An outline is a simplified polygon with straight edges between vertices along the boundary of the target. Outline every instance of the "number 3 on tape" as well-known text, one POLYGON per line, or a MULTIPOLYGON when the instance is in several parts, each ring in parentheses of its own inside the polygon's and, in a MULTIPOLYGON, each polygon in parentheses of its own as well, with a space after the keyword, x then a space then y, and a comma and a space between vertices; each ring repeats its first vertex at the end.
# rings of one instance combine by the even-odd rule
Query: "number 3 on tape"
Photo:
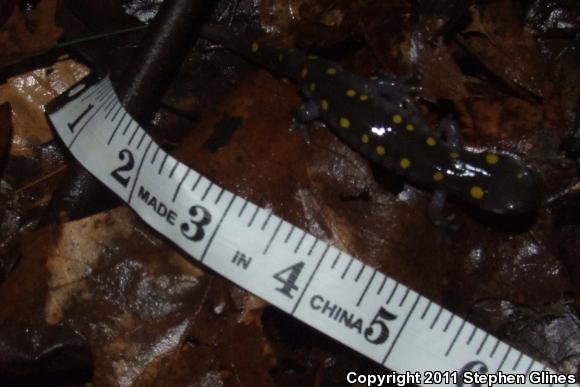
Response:
MULTIPOLYGON (((468 376, 478 374, 490 377, 510 375, 524 378, 523 385, 574 385, 574 375, 559 375, 533 359, 401 284, 280 218, 217 185, 164 152, 126 111, 118 99, 108 78, 88 77, 58 98, 47 107, 49 117, 62 140, 82 165, 124 200, 152 227, 175 243, 194 258, 235 283, 302 321, 377 362, 400 373, 418 373, 417 384, 462 385, 478 384, 468 376), (433 370, 444 372, 455 377, 436 378, 433 370)), ((503 378, 495 385, 509 384, 503 378)))

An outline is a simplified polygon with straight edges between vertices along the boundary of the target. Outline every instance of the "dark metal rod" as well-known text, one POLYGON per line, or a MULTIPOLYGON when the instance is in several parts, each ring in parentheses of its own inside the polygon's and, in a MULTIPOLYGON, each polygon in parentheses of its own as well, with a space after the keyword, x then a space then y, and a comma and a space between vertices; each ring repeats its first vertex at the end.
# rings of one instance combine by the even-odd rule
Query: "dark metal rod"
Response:
POLYGON ((188 47, 192 45, 197 35, 197 30, 204 15, 208 1, 198 0, 165 0, 162 4, 157 15, 150 26, 140 46, 141 48, 139 52, 124 71, 125 78, 120 81, 119 94, 124 106, 135 119, 143 124, 149 121, 165 90, 179 69, 187 52, 188 47))

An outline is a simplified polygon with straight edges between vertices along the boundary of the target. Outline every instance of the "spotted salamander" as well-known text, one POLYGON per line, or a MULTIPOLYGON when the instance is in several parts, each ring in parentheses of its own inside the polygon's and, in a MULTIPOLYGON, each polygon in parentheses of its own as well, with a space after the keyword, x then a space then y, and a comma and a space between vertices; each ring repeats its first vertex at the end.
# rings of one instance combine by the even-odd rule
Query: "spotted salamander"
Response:
POLYGON ((219 44, 269 69, 274 74, 288 78, 298 84, 305 101, 296 111, 298 120, 304 123, 320 119, 349 146, 375 162, 405 176, 410 182, 433 188, 435 195, 429 211, 437 217, 436 212, 441 209, 447 195, 451 195, 484 210, 500 214, 528 213, 538 206, 538 188, 535 176, 521 161, 509 155, 491 151, 480 153, 465 150, 460 145, 456 127, 450 121, 443 125, 443 135, 437 134, 421 120, 416 108, 412 104, 402 84, 391 78, 365 78, 350 73, 334 62, 295 50, 285 51, 242 38, 234 35, 225 28, 215 25, 205 25, 201 32, 204 38, 214 43, 219 44))

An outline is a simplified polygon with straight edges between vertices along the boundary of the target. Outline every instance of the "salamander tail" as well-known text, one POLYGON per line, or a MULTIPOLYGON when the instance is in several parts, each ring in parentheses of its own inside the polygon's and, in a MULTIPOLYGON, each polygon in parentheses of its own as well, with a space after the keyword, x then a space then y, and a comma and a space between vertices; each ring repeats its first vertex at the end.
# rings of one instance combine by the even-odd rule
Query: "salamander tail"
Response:
POLYGON ((210 24, 203 26, 200 32, 202 37, 214 43, 222 45, 227 49, 232 51, 255 63, 263 66, 277 75, 287 77, 293 80, 298 80, 300 71, 305 63, 305 54, 298 51, 288 51, 274 48, 247 37, 238 35, 223 26, 210 24))

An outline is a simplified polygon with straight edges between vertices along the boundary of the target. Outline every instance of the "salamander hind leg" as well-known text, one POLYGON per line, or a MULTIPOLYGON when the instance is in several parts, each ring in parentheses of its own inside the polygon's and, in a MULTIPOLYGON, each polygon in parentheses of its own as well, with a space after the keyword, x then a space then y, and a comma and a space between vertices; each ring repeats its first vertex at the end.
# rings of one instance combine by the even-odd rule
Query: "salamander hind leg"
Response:
POLYGON ((293 118, 291 129, 296 129, 300 132, 304 139, 305 143, 310 144, 310 139, 308 129, 309 124, 319 119, 321 115, 319 106, 312 100, 308 100, 295 108, 293 112, 293 118))
POLYGON ((299 122, 303 124, 307 124, 319 119, 321 115, 320 108, 314 101, 309 100, 297 106, 294 110, 294 118, 299 122))

